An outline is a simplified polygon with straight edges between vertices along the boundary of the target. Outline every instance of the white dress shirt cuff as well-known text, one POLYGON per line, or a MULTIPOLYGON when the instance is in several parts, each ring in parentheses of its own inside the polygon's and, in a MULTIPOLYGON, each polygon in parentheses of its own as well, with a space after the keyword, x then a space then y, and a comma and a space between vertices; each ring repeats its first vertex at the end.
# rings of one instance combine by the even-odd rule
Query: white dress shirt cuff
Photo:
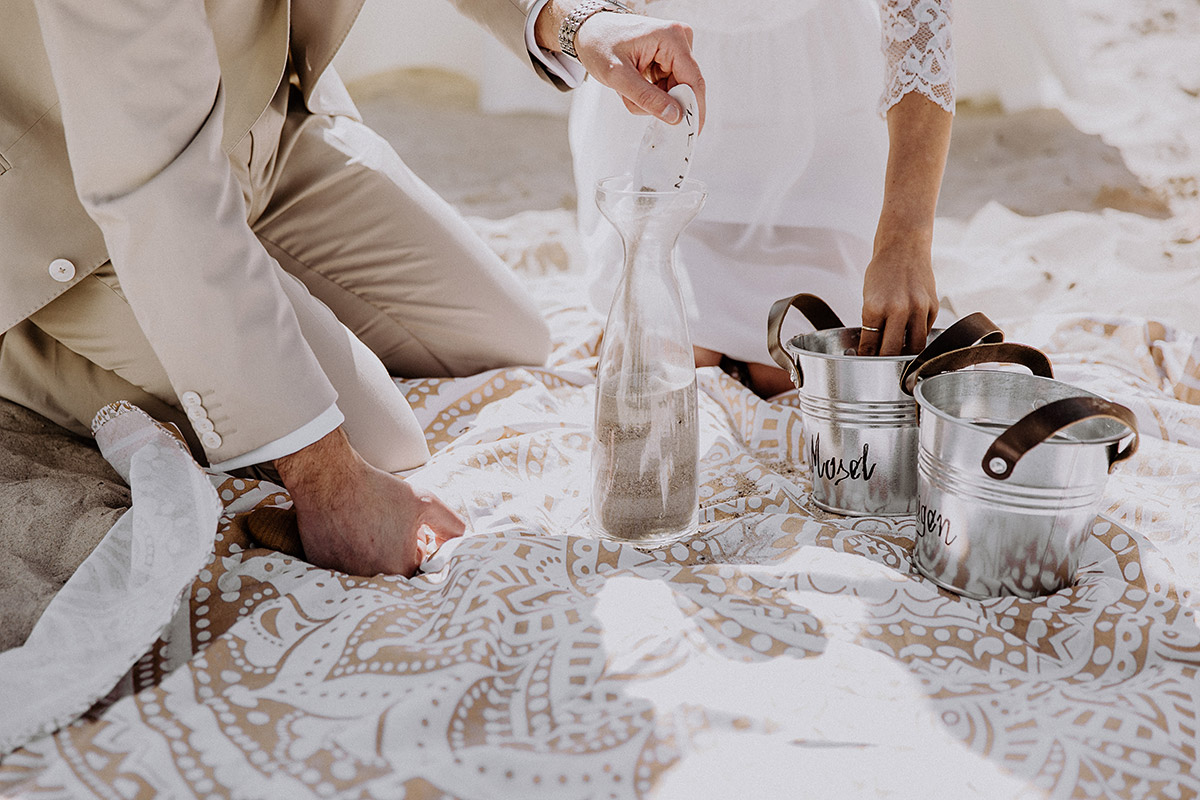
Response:
POLYGON ((344 416, 335 403, 313 420, 293 432, 241 455, 209 466, 211 471, 226 472, 256 464, 273 462, 274 460, 293 453, 319 440, 334 430, 344 422, 344 416))
POLYGON ((537 43, 535 35, 535 22, 540 12, 549 0, 542 0, 534 5, 526 20, 525 38, 528 51, 549 73, 559 78, 570 88, 576 88, 581 84, 586 76, 586 71, 578 61, 567 56, 541 48, 537 43))

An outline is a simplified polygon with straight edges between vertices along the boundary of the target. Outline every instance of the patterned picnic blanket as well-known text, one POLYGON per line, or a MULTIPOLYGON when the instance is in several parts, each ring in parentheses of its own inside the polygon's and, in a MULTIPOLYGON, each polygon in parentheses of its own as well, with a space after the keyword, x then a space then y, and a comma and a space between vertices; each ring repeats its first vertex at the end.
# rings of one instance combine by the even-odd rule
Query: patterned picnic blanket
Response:
POLYGON ((257 546, 239 521, 250 508, 288 503, 278 486, 205 474, 135 411, 115 416, 97 436, 105 453, 133 487, 133 507, 85 566, 80 591, 63 590, 26 646, 0 655, 0 688, 25 717, 43 716, 7 742, 22 745, 0 760, 0 795, 13 797, 686 798, 724 797, 1192 798, 1200 794, 1197 754, 1200 701, 1200 631, 1196 623, 1200 567, 1200 338, 1148 320, 1075 316, 1001 321, 1009 337, 1049 352, 1059 378, 1131 406, 1140 420, 1142 448, 1112 474, 1075 586, 1043 599, 966 600, 939 589, 912 570, 913 519, 840 518, 812 506, 795 393, 765 402, 715 368, 701 369, 701 515, 699 535, 654 553, 600 540, 587 527, 589 451, 599 324, 582 308, 576 275, 546 275, 533 282, 557 341, 549 366, 403 383, 435 455, 408 479, 440 495, 469 521, 469 536, 438 551, 416 579, 347 577, 257 546))

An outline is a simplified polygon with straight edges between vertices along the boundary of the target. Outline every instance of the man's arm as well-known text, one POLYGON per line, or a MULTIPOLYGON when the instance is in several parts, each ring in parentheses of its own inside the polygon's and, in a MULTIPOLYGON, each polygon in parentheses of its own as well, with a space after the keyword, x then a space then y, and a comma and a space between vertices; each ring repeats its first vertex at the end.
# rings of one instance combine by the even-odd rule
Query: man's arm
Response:
POLYGON ((86 211, 101 229, 109 256, 131 308, 178 396, 212 427, 199 433, 210 462, 224 462, 281 438, 315 420, 336 403, 336 394, 301 332, 298 320, 277 276, 278 267, 249 228, 243 198, 222 146, 223 100, 222 77, 203 2, 146 3, 135 0, 36 0, 36 9, 60 105, 75 188, 86 211))
MULTIPOLYGON (((682 111, 676 102, 665 92, 677 83, 688 83, 697 95, 702 122, 704 117, 704 80, 691 52, 691 29, 680 23, 632 14, 601 12, 588 17, 578 29, 575 44, 581 66, 599 82, 619 92, 631 112, 652 114, 672 124, 682 111)), ((512 52, 527 59, 532 68, 563 91, 575 87, 582 78, 582 72, 561 54, 557 36, 563 20, 581 0, 448 0, 462 13, 479 24, 512 52), (554 59, 562 59, 557 66, 550 66, 554 59)))
POLYGON ((462 524, 441 502, 413 491, 404 481, 367 465, 350 446, 339 427, 340 414, 329 417, 337 395, 305 339, 278 276, 278 268, 248 226, 242 196, 222 147, 222 75, 202 1, 143 3, 132 0, 37 0, 37 12, 60 101, 76 190, 85 208, 101 229, 108 252, 131 307, 184 405, 210 425, 204 445, 211 462, 226 462, 307 428, 312 440, 275 463, 298 511, 301 538, 313 564, 369 575, 381 571, 411 574, 416 568, 420 528, 427 523, 441 539, 462 531, 462 524), (310 430, 317 419, 325 420, 324 430, 310 430))

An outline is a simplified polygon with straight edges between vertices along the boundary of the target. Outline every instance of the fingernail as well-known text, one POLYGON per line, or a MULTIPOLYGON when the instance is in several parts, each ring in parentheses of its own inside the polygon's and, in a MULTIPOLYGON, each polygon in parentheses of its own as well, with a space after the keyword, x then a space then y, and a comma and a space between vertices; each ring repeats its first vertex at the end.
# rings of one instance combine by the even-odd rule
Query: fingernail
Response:
POLYGON ((670 124, 675 124, 679 121, 681 114, 679 107, 676 104, 672 103, 664 110, 662 117, 663 120, 670 124))

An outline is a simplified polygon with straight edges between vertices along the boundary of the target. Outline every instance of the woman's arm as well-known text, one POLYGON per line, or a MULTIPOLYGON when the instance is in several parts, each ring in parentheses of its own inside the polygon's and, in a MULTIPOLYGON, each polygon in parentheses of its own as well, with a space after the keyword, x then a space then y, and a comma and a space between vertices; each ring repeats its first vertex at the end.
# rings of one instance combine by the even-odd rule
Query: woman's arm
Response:
POLYGON ((864 280, 863 331, 858 352, 862 355, 913 353, 920 351, 939 309, 931 255, 934 216, 949 145, 954 109, 954 65, 950 34, 950 0, 888 0, 883 9, 883 47, 887 62, 887 76, 881 107, 886 113, 889 135, 889 150, 883 204, 870 263, 864 280))
POLYGON ((878 328, 879 332, 864 330, 859 349, 861 355, 912 353, 921 351, 939 308, 931 255, 935 211, 950 140, 952 115, 918 92, 906 94, 888 113, 889 149, 883 205, 875 236, 873 254, 864 281, 863 326, 878 328))

